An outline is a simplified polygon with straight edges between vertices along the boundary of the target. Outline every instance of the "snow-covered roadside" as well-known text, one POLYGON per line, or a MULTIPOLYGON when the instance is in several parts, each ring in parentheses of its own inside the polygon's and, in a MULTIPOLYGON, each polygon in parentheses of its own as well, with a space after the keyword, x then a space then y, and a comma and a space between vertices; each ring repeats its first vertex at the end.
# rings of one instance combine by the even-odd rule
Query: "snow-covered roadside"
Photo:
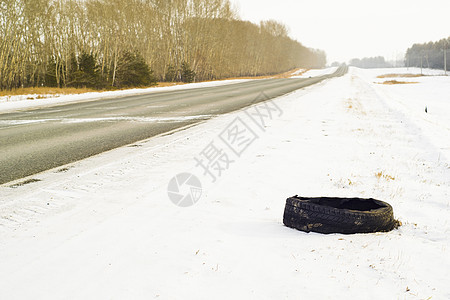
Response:
POLYGON ((394 69, 376 69, 368 70, 354 69, 356 73, 366 81, 370 83, 376 83, 372 85, 379 96, 390 100, 389 105, 403 114, 403 117, 413 121, 419 131, 423 131, 423 135, 435 146, 440 149, 440 153, 450 159, 450 76, 441 76, 444 71, 436 70, 424 69, 423 73, 428 76, 407 78, 403 77, 393 78, 376 78, 381 75, 392 74, 420 74, 420 68, 396 68, 394 69), (408 83, 406 84, 383 85, 382 83, 390 80, 395 80, 408 83))
POLYGON ((307 69, 299 69, 294 72, 290 74, 292 75, 290 76, 298 76, 308 71, 307 69))
POLYGON ((330 68, 318 69, 312 69, 307 71, 300 75, 296 76, 295 76, 296 74, 292 74, 295 75, 291 77, 292 78, 304 78, 315 77, 324 75, 328 75, 333 73, 339 68, 337 67, 328 67, 330 68))
MULTIPOLYGON (((226 80, 206 82, 195 83, 163 87, 155 87, 140 89, 132 89, 115 91, 99 92, 55 96, 49 95, 48 98, 30 100, 29 98, 36 98, 37 95, 3 96, 0 97, 0 112, 6 112, 19 109, 45 107, 58 104, 74 103, 74 102, 98 100, 110 98, 137 95, 158 92, 207 87, 218 86, 243 82, 251 80, 252 79, 235 79, 233 80, 226 80)), ((47 95, 40 95, 45 97, 47 95)))
MULTIPOLYGON (((247 121, 245 112, 238 112, 215 118, 195 127, 139 143, 137 147, 124 147, 74 164, 65 172, 49 171, 34 177, 43 181, 12 189, 6 186, 0 187, 0 298, 17 298, 210 299, 428 299, 450 299, 450 288, 445 280, 450 274, 450 223, 450 160, 441 152, 446 141, 433 140, 430 132, 422 129, 424 125, 389 93, 398 87, 373 84, 374 79, 365 71, 352 68, 349 74, 285 96, 275 102, 284 113, 268 121, 264 130, 256 131, 258 137, 240 157, 232 157, 234 161, 215 184, 197 167, 194 159, 238 117, 247 121), (403 227, 387 234, 350 235, 330 235, 308 234, 283 227, 282 220, 285 198, 296 194, 307 196, 350 196, 373 197, 390 202, 403 227), (186 171, 195 173, 204 184, 203 197, 195 206, 185 209, 172 205, 167 196, 167 184, 174 175, 186 171)), ((425 93, 412 95, 418 99, 425 93)))
POLYGON ((400 68, 385 68, 369 69, 365 69, 365 74, 367 75, 377 77, 375 76, 390 74, 414 74, 419 75, 421 74, 427 76, 440 76, 445 74, 444 70, 435 69, 423 68, 424 69, 414 67, 406 68, 407 67, 404 67, 400 68))

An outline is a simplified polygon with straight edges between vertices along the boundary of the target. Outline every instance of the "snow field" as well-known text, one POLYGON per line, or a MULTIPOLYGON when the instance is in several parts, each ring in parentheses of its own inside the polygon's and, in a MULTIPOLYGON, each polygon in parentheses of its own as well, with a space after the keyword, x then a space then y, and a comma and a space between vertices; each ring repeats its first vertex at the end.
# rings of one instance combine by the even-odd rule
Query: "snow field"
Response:
POLYGON ((138 143, 138 147, 123 147, 71 165, 65 172, 49 171, 32 177, 43 181, 16 188, 0 186, 0 298, 17 299, 31 298, 194 299, 431 299, 449 299, 450 291, 446 278, 450 275, 449 235, 450 199, 449 120, 444 118, 448 105, 448 81, 422 82, 416 85, 387 86, 374 83, 376 75, 386 74, 352 68, 346 76, 326 81, 275 100, 284 113, 271 119, 252 145, 213 183, 196 164, 194 158, 234 120, 245 115, 242 111, 218 117, 191 128, 138 143), (285 199, 296 194, 310 196, 372 197, 392 203, 395 215, 404 225, 397 230, 381 234, 333 235, 307 234, 283 226, 282 219, 285 199), (202 198, 194 207, 182 209, 172 204, 167 195, 167 184, 172 177, 181 172, 191 172, 198 176, 204 186, 202 198), (422 101, 431 102, 429 115, 422 111, 422 101))

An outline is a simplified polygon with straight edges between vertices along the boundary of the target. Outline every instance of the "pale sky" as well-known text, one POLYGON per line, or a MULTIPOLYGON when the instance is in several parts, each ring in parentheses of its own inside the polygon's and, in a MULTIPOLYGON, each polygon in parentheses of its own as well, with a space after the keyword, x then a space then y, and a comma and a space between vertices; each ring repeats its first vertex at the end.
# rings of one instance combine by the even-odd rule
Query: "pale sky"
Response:
POLYGON ((450 0, 351 0, 230 0, 237 8, 242 19, 258 23, 262 20, 273 19, 283 22, 290 30, 290 36, 306 46, 326 50, 328 63, 335 61, 346 62, 352 58, 358 58, 376 56, 383 56, 388 60, 392 60, 403 55, 412 44, 439 40, 450 36, 450 0))

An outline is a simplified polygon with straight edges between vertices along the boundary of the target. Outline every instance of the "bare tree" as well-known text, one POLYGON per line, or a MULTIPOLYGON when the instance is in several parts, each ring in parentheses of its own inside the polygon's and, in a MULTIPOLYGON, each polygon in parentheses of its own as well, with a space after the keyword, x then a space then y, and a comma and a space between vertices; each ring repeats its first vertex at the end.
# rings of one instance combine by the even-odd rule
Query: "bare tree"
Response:
POLYGON ((111 86, 115 85, 118 65, 124 53, 135 52, 142 56, 158 78, 165 79, 167 72, 175 71, 179 80, 181 68, 190 68, 197 80, 216 79, 235 76, 272 74, 298 67, 320 66, 325 63, 323 52, 306 48, 298 42, 289 38, 286 26, 273 20, 265 21, 257 25, 249 22, 239 20, 229 0, 0 0, 0 89, 8 89, 29 86, 54 85, 60 87, 70 84, 70 79, 77 67, 80 56, 86 53, 94 57, 100 71, 101 78, 111 86))

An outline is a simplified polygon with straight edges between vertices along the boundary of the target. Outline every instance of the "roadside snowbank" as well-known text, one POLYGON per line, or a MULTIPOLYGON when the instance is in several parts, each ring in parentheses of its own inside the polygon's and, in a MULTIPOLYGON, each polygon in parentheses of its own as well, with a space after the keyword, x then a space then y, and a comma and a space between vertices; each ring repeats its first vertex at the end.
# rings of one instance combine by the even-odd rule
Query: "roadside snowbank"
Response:
POLYGON ((306 69, 305 69, 299 69, 297 70, 290 75, 292 76, 300 75, 307 71, 306 69))
MULTIPOLYGON (((25 298, 204 299, 450 299, 450 288, 445 279, 450 277, 450 161, 445 152, 449 141, 438 138, 450 124, 431 113, 423 118, 402 103, 402 93, 408 94, 408 101, 419 103, 430 88, 426 83, 417 86, 421 93, 409 93, 411 85, 389 86, 374 84, 374 75, 367 71, 351 68, 349 74, 279 98, 274 103, 284 112, 274 114, 261 129, 255 126, 243 111, 215 118, 197 126, 108 152, 71 165, 68 169, 54 170, 33 176, 43 181, 15 188, 0 186, 0 298, 16 299, 25 298), (404 225, 397 230, 384 234, 332 235, 308 234, 283 227, 282 220, 285 199, 296 194, 307 196, 343 196, 372 197, 391 202, 396 216, 404 225), (258 137, 239 157, 223 148, 234 161, 214 182, 196 164, 195 158, 213 142, 220 146, 220 137, 238 118, 254 130, 258 137), (194 207, 182 209, 172 204, 167 196, 167 185, 171 178, 181 172, 193 172, 203 183, 203 197, 194 207)), ((434 102, 446 101, 450 91, 437 82, 433 86, 441 86, 443 94, 436 95, 434 102)))
POLYGON ((307 71, 301 75, 290 77, 293 78, 304 78, 315 77, 324 75, 328 75, 333 73, 339 68, 337 67, 329 67, 331 68, 317 69, 312 69, 307 71))
POLYGON ((127 96, 143 94, 166 91, 172 91, 185 89, 200 88, 225 85, 243 82, 250 80, 251 79, 236 79, 234 80, 228 80, 205 82, 187 84, 165 87, 154 87, 142 89, 132 89, 116 91, 96 92, 80 94, 64 95, 40 95, 49 98, 31 100, 28 98, 36 98, 36 95, 4 96, 0 97, 0 112, 5 112, 13 110, 28 108, 36 108, 49 106, 57 104, 63 104, 84 101, 89 101, 93 100, 127 96))

